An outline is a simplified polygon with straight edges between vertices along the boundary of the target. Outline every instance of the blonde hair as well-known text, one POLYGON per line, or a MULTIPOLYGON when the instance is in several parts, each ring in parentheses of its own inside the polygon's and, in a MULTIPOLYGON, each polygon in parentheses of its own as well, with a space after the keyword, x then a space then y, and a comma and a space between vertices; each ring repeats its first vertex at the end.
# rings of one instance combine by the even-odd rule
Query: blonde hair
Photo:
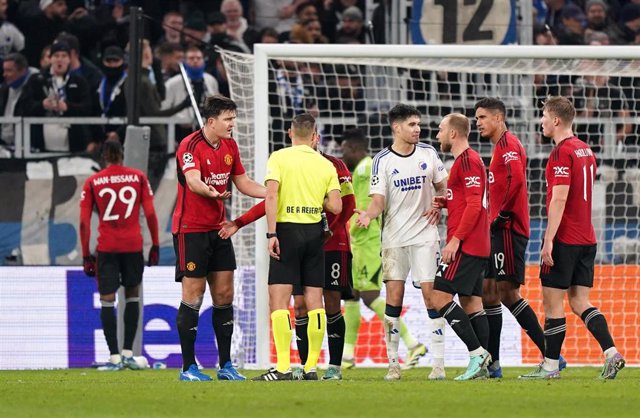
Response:
POLYGON ((460 113, 451 113, 444 117, 448 119, 449 127, 455 130, 462 136, 467 139, 470 131, 470 120, 464 115, 460 113))

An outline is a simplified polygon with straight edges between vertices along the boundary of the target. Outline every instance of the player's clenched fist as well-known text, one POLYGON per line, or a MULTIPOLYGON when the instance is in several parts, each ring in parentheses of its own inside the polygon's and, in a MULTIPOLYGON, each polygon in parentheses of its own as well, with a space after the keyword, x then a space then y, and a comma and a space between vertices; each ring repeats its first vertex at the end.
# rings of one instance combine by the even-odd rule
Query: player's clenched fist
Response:
POLYGON ((83 258, 83 269, 85 274, 90 277, 94 277, 96 273, 96 258, 92 255, 84 257, 83 258))

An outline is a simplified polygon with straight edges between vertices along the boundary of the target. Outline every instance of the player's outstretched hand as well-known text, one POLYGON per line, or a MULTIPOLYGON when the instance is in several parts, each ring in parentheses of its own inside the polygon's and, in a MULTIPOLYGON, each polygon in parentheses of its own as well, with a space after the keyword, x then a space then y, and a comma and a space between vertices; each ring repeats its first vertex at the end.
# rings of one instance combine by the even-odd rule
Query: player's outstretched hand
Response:
POLYGON ((148 256, 148 266, 155 266, 159 264, 159 246, 153 245, 150 249, 148 256))
POLYGON ((227 239, 234 235, 238 230, 239 229, 236 223, 232 221, 225 221, 220 224, 221 229, 219 231, 218 235, 223 239, 227 239))
POLYGON ((269 255, 276 260, 280 260, 280 253, 279 242, 277 237, 271 237, 273 238, 269 238, 268 247, 269 255))
POLYGON ((90 277, 94 277, 96 273, 96 258, 92 255, 84 257, 83 258, 83 269, 85 274, 90 277))
POLYGON ((446 196, 434 196, 432 199, 432 208, 437 209, 446 208, 447 204, 446 206, 447 201, 446 196))
POLYGON ((367 214, 366 211, 359 209, 354 209, 354 212, 358 214, 358 219, 357 217, 356 223, 359 227, 364 228, 368 228, 369 225, 371 220, 367 214))
POLYGON ((493 231, 500 228, 512 219, 511 216, 511 212, 502 211, 501 210, 493 221, 492 220, 491 226, 491 230, 493 231))
POLYGON ((425 217, 429 224, 436 225, 438 225, 440 221, 441 217, 441 209, 431 208, 425 212, 423 216, 425 217))
POLYGON ((208 185, 210 193, 211 191, 210 197, 217 200, 226 200, 230 198, 231 197, 231 193, 230 191, 226 191, 222 193, 220 193, 216 190, 214 186, 210 185, 208 185))

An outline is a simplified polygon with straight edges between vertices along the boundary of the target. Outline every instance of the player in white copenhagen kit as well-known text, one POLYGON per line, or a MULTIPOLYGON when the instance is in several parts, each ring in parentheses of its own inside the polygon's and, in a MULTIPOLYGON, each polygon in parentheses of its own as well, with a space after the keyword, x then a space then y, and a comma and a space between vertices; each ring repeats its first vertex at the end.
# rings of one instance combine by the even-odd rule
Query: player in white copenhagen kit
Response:
POLYGON ((393 144, 377 154, 373 161, 370 189, 371 202, 366 211, 358 210, 358 225, 366 228, 371 220, 383 214, 381 238, 383 277, 386 288, 386 302, 384 326, 389 362, 389 370, 385 380, 400 380, 400 366, 398 362, 399 320, 402 309, 405 281, 410 270, 415 287, 421 287, 424 300, 429 313, 429 319, 433 368, 429 379, 441 379, 445 378, 444 365, 444 320, 431 305, 430 298, 440 253, 440 245, 437 225, 440 219, 440 211, 431 207, 433 194, 445 196, 447 173, 435 147, 419 142, 420 128, 420 112, 412 106, 398 104, 388 113, 393 135, 393 144))

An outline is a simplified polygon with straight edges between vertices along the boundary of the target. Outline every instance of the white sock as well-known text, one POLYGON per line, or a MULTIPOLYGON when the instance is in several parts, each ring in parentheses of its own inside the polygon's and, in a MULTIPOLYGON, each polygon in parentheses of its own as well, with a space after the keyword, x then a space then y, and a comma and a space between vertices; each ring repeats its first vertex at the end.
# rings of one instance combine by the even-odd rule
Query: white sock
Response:
POLYGON ((110 355, 109 362, 111 362, 113 364, 117 364, 121 362, 121 355, 119 354, 113 354, 115 355, 110 355))
POLYGON ((121 353, 123 357, 132 357, 133 355, 133 354, 132 350, 122 350, 122 353, 121 353))
POLYGON ((430 330, 430 339, 431 343, 429 348, 432 356, 432 362, 433 366, 444 367, 444 360, 445 324, 446 322, 444 318, 440 317, 433 319, 430 318, 428 322, 430 330))
POLYGON ((553 360, 546 357, 545 356, 544 361, 542 366, 544 370, 549 371, 554 371, 559 369, 559 359, 558 359, 553 360))
POLYGON ((610 347, 610 348, 604 351, 605 358, 608 359, 614 356, 618 351, 615 346, 614 347, 610 347))
POLYGON ((398 350, 400 338, 399 325, 400 322, 399 317, 390 317, 385 314, 383 323, 384 325, 385 338, 385 342, 387 347, 387 353, 389 361, 389 365, 392 366, 399 365, 398 356, 398 350))

